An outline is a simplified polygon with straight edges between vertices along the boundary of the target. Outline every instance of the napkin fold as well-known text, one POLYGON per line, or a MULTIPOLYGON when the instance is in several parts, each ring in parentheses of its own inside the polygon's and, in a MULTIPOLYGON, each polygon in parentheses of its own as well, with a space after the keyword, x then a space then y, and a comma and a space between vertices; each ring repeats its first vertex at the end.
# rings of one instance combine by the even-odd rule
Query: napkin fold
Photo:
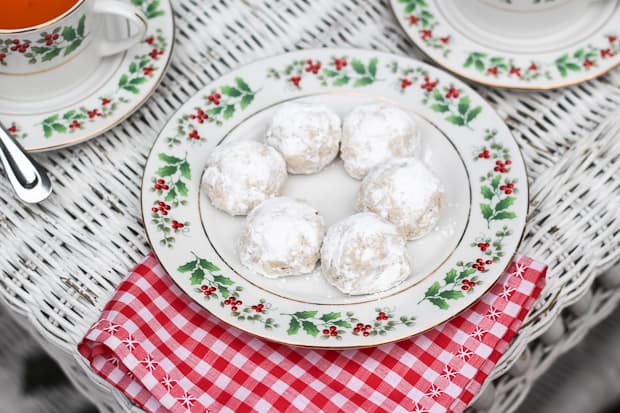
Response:
POLYGON ((151 253, 120 285, 98 320, 91 328, 78 346, 78 350, 89 362, 94 371, 121 391, 135 403, 150 412, 348 412, 462 412, 480 388, 513 337, 544 286, 547 267, 527 257, 517 256, 497 283, 478 302, 455 318, 430 331, 407 340, 359 350, 316 350, 293 347, 266 341, 231 327, 214 317, 184 294, 167 275, 151 253))

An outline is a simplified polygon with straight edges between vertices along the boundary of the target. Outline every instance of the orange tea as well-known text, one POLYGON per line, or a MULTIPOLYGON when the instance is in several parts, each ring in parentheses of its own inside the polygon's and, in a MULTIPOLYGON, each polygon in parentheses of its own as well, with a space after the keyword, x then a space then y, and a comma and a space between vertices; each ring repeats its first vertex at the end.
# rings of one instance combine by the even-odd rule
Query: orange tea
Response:
POLYGON ((39 25, 60 16, 73 7, 79 0, 9 0, 2 2, 0 13, 0 30, 10 30, 26 28, 39 25))

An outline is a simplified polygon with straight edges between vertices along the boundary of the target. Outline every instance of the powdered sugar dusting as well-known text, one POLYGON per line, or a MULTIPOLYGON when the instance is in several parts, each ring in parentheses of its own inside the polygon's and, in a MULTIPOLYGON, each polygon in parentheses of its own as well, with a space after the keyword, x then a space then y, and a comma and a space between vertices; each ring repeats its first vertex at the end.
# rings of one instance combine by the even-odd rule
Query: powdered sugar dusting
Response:
POLYGON ((394 156, 414 156, 420 144, 419 132, 413 119, 404 111, 399 108, 383 104, 373 104, 357 106, 344 120, 341 154, 346 172, 357 180, 363 178, 371 168, 394 156))
POLYGON ((257 207, 248 215, 246 225, 239 239, 240 260, 245 266, 258 273, 271 278, 293 275, 306 274, 312 272, 319 258, 321 245, 325 231, 324 221, 316 209, 304 202, 285 197, 267 199, 257 207))
POLYGON ((401 233, 408 239, 415 239, 428 233, 436 224, 440 218, 444 197, 442 184, 423 162, 413 158, 393 158, 372 169, 362 182, 357 203, 357 210, 374 212, 396 225, 401 233))
POLYGON ((245 215, 257 205, 264 200, 281 194, 287 177, 285 162, 281 155, 274 149, 256 141, 244 140, 217 147, 210 155, 207 161, 208 166, 204 174, 202 185, 209 198, 214 206, 232 215, 245 215))
POLYGON ((321 265, 322 273, 328 282, 344 293, 352 295, 370 294, 384 291, 397 285, 410 275, 411 271, 410 260, 407 253, 405 240, 398 232, 395 226, 373 213, 366 212, 353 215, 330 227, 324 240, 321 250, 321 265))
POLYGON ((339 116, 326 106, 300 103, 285 103, 276 111, 266 135, 266 143, 277 149, 283 156, 287 164, 288 172, 298 174, 306 174, 318 172, 335 159, 338 153, 342 133, 339 116))

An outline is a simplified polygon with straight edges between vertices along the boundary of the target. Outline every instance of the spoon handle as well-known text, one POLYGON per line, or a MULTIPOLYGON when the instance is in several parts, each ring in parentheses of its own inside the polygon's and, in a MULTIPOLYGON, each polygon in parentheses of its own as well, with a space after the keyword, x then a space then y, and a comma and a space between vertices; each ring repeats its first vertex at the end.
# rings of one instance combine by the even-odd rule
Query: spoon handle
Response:
POLYGON ((12 186, 16 194, 26 203, 38 203, 48 197, 51 192, 51 183, 45 170, 32 159, 19 144, 8 134, 4 128, 0 124, 0 160, 12 186))

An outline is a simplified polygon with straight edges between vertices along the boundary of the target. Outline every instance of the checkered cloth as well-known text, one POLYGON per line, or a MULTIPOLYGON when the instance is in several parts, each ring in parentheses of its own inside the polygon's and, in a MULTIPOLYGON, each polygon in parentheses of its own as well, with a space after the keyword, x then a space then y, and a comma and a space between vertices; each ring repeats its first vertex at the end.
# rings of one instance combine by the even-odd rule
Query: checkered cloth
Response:
POLYGON ((153 255, 149 255, 119 287, 116 293, 78 347, 80 353, 87 358, 95 371, 146 410, 152 412, 337 412, 389 412, 404 411, 427 412, 462 412, 483 383, 514 335, 544 285, 546 266, 518 255, 496 285, 479 301, 456 318, 422 335, 403 341, 360 350, 312 350, 267 342, 224 324, 191 300, 173 283, 153 255))

